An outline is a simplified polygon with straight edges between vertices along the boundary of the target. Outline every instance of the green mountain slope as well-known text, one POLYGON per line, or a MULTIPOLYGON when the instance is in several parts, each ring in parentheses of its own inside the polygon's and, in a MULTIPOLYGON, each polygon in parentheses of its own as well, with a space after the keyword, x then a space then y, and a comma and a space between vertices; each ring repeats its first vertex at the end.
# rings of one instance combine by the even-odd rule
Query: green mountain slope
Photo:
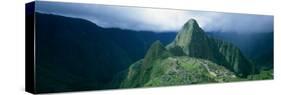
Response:
POLYGON ((235 74, 222 66, 220 66, 210 61, 186 56, 176 56, 172 55, 169 51, 164 48, 158 40, 157 42, 156 42, 152 45, 144 59, 142 59, 138 61, 131 65, 127 71, 122 73, 123 77, 121 82, 118 87, 125 88, 138 87, 161 86, 175 85, 192 84, 202 83, 221 82, 225 82, 238 80, 238 79, 235 74))
POLYGON ((245 77, 246 76, 252 73, 253 73, 253 66, 243 55, 239 49, 230 43, 220 40, 215 39, 210 37, 205 34, 204 30, 199 27, 198 23, 194 19, 190 19, 182 28, 179 32, 174 41, 170 43, 167 47, 169 50, 173 50, 176 47, 180 47, 187 56, 205 59, 226 67, 227 68, 232 71, 234 71, 237 75, 245 77))
POLYGON ((254 69, 254 64, 248 61, 246 58, 237 47, 234 46, 230 43, 219 40, 214 40, 217 45, 218 45, 219 49, 219 53, 223 55, 223 59, 224 57, 227 62, 225 63, 227 64, 222 64, 222 65, 227 67, 229 69, 233 71, 240 76, 245 77, 249 75, 254 73, 255 72, 254 69))
POLYGON ((119 74, 117 78, 113 82, 116 87, 121 88, 160 86, 180 85, 187 84, 212 83, 213 82, 228 82, 230 81, 245 80, 240 77, 246 78, 245 77, 253 73, 253 66, 243 55, 240 50, 230 43, 212 38, 205 34, 204 30, 202 30, 194 19, 192 19, 187 22, 179 32, 173 42, 172 42, 165 47, 158 41, 153 43, 143 59, 140 60, 131 65, 127 70, 119 74))
POLYGON ((172 54, 166 50, 166 48, 159 42, 161 41, 157 41, 152 44, 144 58, 145 59, 141 59, 143 60, 138 61, 129 67, 129 70, 127 75, 128 79, 124 81, 128 81, 129 82, 124 82, 124 87, 137 87, 142 85, 140 84, 144 84, 149 80, 151 76, 150 75, 152 71, 150 71, 154 68, 160 68, 153 63, 159 63, 159 61, 163 60, 170 56, 172 56, 172 54), (130 82, 132 83, 129 83, 130 82))
POLYGON ((131 64, 140 59, 143 58, 151 44, 156 40, 161 40, 164 44, 168 44, 174 38, 175 34, 170 32, 164 33, 156 33, 149 31, 136 31, 113 28, 103 28, 90 21, 78 18, 73 18, 52 14, 36 13, 36 83, 36 92, 40 93, 55 92, 70 91, 93 90, 97 90, 111 88, 111 85, 105 86, 107 84, 111 81, 116 74, 128 68, 131 64))

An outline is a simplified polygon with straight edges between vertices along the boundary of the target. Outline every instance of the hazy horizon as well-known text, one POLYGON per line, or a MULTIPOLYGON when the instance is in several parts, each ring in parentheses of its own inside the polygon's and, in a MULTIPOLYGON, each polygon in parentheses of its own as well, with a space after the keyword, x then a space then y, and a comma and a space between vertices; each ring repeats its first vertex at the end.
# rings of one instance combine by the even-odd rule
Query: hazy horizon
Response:
POLYGON ((192 18, 196 19, 200 27, 209 32, 211 31, 228 32, 273 32, 273 16, 265 15, 240 14, 234 13, 207 12, 205 11, 196 11, 168 9, 148 8, 135 7, 131 7, 108 5, 91 4, 71 3, 48 2, 44 1, 36 1, 36 7, 35 11, 37 12, 51 14, 59 15, 69 17, 80 18, 88 20, 104 28, 116 28, 132 30, 141 31, 152 31, 156 32, 177 31, 190 19, 192 18))

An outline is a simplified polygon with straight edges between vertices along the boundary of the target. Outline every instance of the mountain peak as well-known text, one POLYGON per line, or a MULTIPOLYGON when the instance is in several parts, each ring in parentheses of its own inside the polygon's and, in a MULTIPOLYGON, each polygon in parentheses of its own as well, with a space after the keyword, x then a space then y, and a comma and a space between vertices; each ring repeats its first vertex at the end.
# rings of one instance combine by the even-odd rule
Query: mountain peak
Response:
POLYGON ((153 60, 160 58, 164 58, 170 55, 170 54, 166 49, 161 43, 158 39, 157 41, 154 42, 150 47, 148 51, 145 56, 145 58, 144 58, 146 62, 143 63, 151 62, 153 60))
POLYGON ((192 18, 190 19, 184 24, 183 28, 200 28, 196 20, 192 18))
POLYGON ((152 44, 149 49, 148 51, 148 55, 150 52, 150 54, 155 55, 160 55, 158 54, 164 51, 166 51, 165 47, 163 46, 159 40, 158 40, 153 43, 152 44))
POLYGON ((168 51, 173 51, 173 49, 176 49, 180 54, 182 50, 187 56, 204 59, 209 60, 216 63, 224 66, 238 74, 238 73, 244 75, 248 75, 252 69, 246 69, 243 67, 252 68, 253 68, 250 62, 245 58, 243 56, 239 49, 229 43, 209 37, 205 34, 204 30, 200 28, 198 24, 195 19, 191 19, 186 22, 182 28, 178 33, 174 41, 167 46, 168 51))
POLYGON ((196 20, 192 18, 188 20, 183 26, 181 30, 178 35, 193 35, 195 31, 196 32, 201 32, 202 34, 203 31, 199 26, 196 20))
POLYGON ((201 39, 206 37, 205 33, 204 32, 199 26, 196 20, 194 19, 189 19, 183 26, 181 30, 178 33, 173 43, 173 44, 178 46, 180 47, 184 47, 188 46, 191 41, 192 40, 197 39, 201 39))
POLYGON ((188 21, 192 22, 196 22, 197 21, 193 18, 192 18, 187 21, 190 22, 188 21))
POLYGON ((158 40, 156 40, 156 41, 152 43, 152 46, 156 45, 157 46, 162 45, 160 41, 158 40))

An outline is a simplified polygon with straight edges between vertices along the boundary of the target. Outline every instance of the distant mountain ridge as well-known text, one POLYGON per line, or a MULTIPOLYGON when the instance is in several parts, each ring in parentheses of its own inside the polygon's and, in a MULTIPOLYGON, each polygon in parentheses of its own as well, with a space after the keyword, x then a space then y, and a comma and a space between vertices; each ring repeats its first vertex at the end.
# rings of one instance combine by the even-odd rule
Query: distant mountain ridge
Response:
MULTIPOLYGON (((144 87, 192 84, 203 83, 222 82, 237 81, 246 79, 247 75, 251 75, 253 71, 253 63, 246 58, 243 53, 246 53, 252 56, 254 54, 246 52, 241 53, 241 49, 248 50, 238 43, 233 44, 236 40, 232 41, 222 37, 223 34, 210 34, 201 29, 195 19, 189 20, 176 35, 176 32, 162 33, 156 33, 148 31, 136 31, 113 28, 104 28, 100 27, 94 23, 83 19, 67 17, 49 14, 36 13, 36 48, 37 61, 36 59, 37 79, 36 84, 38 92, 55 92, 66 91, 95 90, 117 88, 144 87)), ((272 79, 272 74, 273 62, 271 63, 272 56, 271 52, 265 51, 264 53, 260 51, 267 48, 257 48, 257 54, 262 55, 253 58, 255 62, 261 61, 261 68, 266 67, 272 71, 263 71, 264 79, 272 79), (260 58, 265 58, 264 56, 268 57, 264 60, 256 60, 260 58)), ((260 75, 252 75, 253 79, 257 77, 259 79, 260 75)), ((264 43, 268 41, 267 39, 264 43)))
POLYGON ((114 75, 128 68, 129 65, 143 57, 151 44, 156 40, 160 40, 166 44, 170 42, 175 35, 172 33, 157 33, 146 31, 148 32, 139 32, 114 28, 102 28, 91 22, 83 19, 67 17, 49 14, 36 13, 36 55, 37 60, 36 69, 37 79, 36 83, 38 92, 71 91, 77 90, 100 89, 109 88, 105 85, 111 81, 114 75))

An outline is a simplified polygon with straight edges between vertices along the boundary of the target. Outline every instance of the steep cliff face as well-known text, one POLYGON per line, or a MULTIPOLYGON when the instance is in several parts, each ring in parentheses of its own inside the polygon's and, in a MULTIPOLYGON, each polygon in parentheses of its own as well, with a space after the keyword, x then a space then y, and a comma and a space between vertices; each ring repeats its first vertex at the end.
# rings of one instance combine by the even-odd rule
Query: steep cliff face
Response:
POLYGON ((198 24, 193 18, 187 22, 179 32, 173 41, 165 47, 158 41, 153 43, 150 48, 147 52, 145 57, 131 65, 127 71, 121 73, 122 77, 120 82, 121 83, 117 85, 122 88, 140 87, 151 86, 158 86, 175 85, 190 84, 206 83, 215 82, 226 82, 231 81, 242 80, 238 77, 245 77, 252 73, 253 67, 251 63, 243 56, 239 49, 230 43, 215 39, 210 37, 205 34, 204 30, 201 29, 198 24))
POLYGON ((177 35, 173 42, 166 46, 168 50, 173 50, 178 47, 182 48, 182 50, 187 56, 204 59, 209 60, 220 65, 224 66, 232 71, 234 71, 237 75, 242 76, 247 76, 247 75, 252 73, 253 71, 253 67, 251 63, 245 58, 239 49, 230 43, 210 37, 205 34, 204 30, 199 27, 198 23, 194 19, 190 19, 182 28, 177 35))
POLYGON ((220 52, 216 49, 218 48, 210 39, 199 26, 195 19, 190 19, 182 28, 178 33, 176 37, 173 42, 166 47, 170 50, 172 50, 177 47, 178 47, 182 48, 183 52, 188 56, 205 59, 214 61, 216 63, 220 64, 225 63, 225 61, 222 56, 218 53, 216 52, 220 52))
POLYGON ((218 45, 220 54, 223 55, 223 56, 227 63, 228 68, 243 77, 254 73, 254 64, 249 62, 248 58, 247 60, 246 58, 237 47, 234 46, 230 43, 225 42, 220 40, 214 40, 217 45, 218 45))

